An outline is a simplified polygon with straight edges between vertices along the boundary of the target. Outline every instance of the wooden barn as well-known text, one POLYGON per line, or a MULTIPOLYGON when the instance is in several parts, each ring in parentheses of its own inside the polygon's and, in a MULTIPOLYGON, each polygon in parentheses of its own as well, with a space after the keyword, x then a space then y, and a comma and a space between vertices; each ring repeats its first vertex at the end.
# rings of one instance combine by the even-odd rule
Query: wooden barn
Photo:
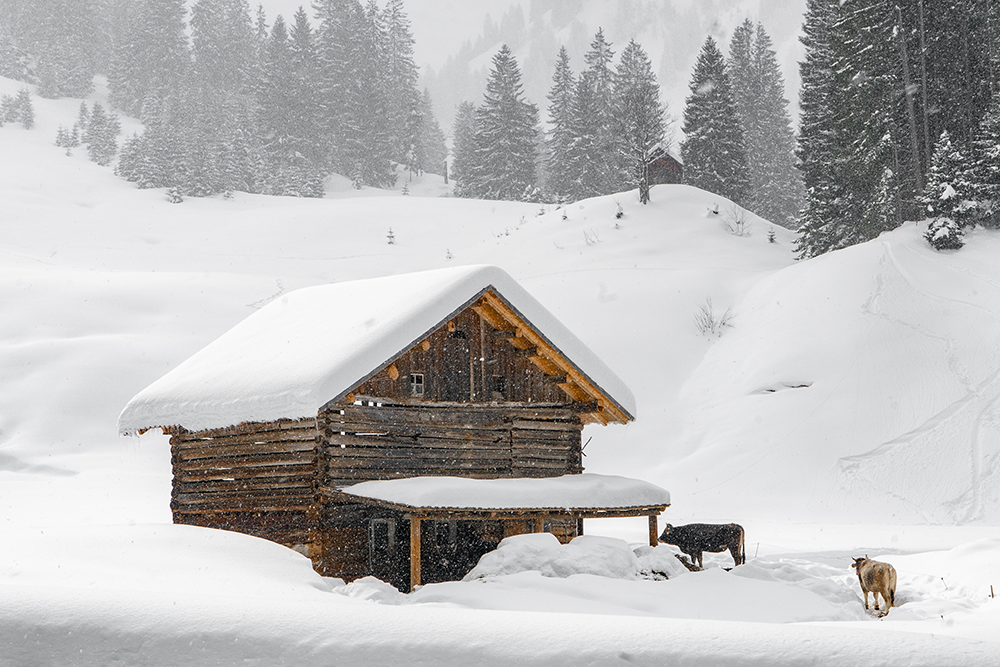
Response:
POLYGON ((683 166, 679 159, 668 151, 661 148, 655 152, 653 157, 647 165, 648 180, 650 185, 663 184, 678 184, 683 182, 683 166))
POLYGON ((173 482, 171 504, 174 522, 239 531, 277 541, 308 556, 319 573, 351 580, 373 574, 405 590, 417 584, 460 578, 506 536, 544 530, 566 541, 581 533, 584 517, 649 516, 651 544, 656 544, 656 517, 669 503, 669 493, 644 481, 583 473, 581 435, 586 424, 626 423, 635 417, 633 394, 601 360, 501 269, 481 265, 306 288, 278 297, 134 397, 119 418, 119 431, 133 434, 159 427, 170 436, 173 482))

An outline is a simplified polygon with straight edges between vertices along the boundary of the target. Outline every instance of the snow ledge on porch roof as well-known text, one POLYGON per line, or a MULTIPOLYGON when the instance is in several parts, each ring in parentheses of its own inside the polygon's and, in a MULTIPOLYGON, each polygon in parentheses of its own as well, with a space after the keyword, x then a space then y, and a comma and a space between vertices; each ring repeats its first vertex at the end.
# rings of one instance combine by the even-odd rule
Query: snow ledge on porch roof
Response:
POLYGON ((602 510, 664 506, 670 504, 670 492, 649 482, 620 476, 583 473, 550 478, 520 478, 486 479, 428 476, 386 480, 368 481, 340 488, 340 492, 356 497, 416 508, 437 509, 517 510, 525 509, 602 510))
POLYGON ((628 387, 578 338, 502 269, 490 265, 459 267, 309 287, 277 297, 132 398, 119 416, 118 427, 121 434, 132 434, 153 428, 179 426, 192 431, 232 426, 242 423, 314 417, 321 406, 357 385, 373 371, 419 342, 489 286, 505 298, 527 321, 629 416, 635 416, 635 399, 628 387))

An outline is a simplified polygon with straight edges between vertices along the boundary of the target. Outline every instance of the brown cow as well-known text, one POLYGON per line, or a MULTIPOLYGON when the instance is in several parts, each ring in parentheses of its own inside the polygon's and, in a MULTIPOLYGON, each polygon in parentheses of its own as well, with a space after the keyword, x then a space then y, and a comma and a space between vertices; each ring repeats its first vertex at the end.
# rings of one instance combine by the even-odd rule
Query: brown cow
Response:
POLYGON ((728 549, 737 565, 745 564, 745 534, 742 526, 732 523, 719 525, 711 524, 689 524, 675 527, 668 523, 660 536, 658 541, 677 546, 692 559, 692 563, 700 569, 702 565, 702 551, 718 553, 728 549))
POLYGON ((879 595, 881 595, 885 607, 884 612, 879 616, 885 616, 894 604, 894 598, 897 579, 896 571, 891 564, 872 560, 866 555, 862 558, 853 558, 852 567, 856 569, 861 588, 864 595, 865 610, 869 610, 868 596, 870 591, 874 602, 874 609, 879 612, 879 595))

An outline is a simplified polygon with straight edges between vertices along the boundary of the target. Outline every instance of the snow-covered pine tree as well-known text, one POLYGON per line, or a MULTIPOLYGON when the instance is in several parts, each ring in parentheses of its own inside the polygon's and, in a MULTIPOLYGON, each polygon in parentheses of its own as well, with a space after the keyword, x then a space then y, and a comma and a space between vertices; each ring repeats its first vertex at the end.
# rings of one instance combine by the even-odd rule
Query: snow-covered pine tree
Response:
MULTIPOLYGON (((414 164, 417 143, 424 129, 422 118, 427 118, 421 106, 423 100, 418 87, 419 72, 414 59, 414 40, 409 19, 405 11, 403 0, 388 0, 382 14, 382 22, 385 33, 385 79, 387 106, 387 122, 392 144, 392 159, 418 172, 426 167, 414 164)), ((440 171, 440 166, 434 165, 435 171, 440 171)))
POLYGON ((191 38, 194 74, 199 86, 206 90, 232 95, 251 93, 254 44, 249 6, 246 0, 197 0, 191 9, 191 38))
POLYGON ((117 153, 117 137, 120 132, 120 121, 114 114, 106 112, 100 102, 95 102, 91 111, 83 140, 87 145, 88 155, 91 161, 106 167, 114 158, 117 153))
POLYGON ((90 112, 85 101, 82 101, 78 110, 78 115, 73 128, 76 129, 81 137, 84 135, 89 124, 90 118, 90 112))
POLYGON ((483 105, 476 110, 475 149, 479 156, 477 161, 482 169, 482 178, 479 182, 479 197, 486 199, 533 201, 538 197, 536 137, 538 130, 538 111, 536 106, 524 99, 520 69, 508 46, 503 44, 493 59, 493 66, 488 78, 483 105))
POLYGON ((967 177, 967 171, 969 167, 967 158, 958 147, 953 144, 949 132, 945 129, 939 138, 934 150, 924 190, 919 201, 923 205, 927 219, 948 218, 956 222, 960 228, 974 223, 973 212, 974 212, 973 193, 967 177))
POLYGON ((972 196, 972 222, 991 227, 1000 227, 1000 92, 994 95, 993 100, 987 112, 980 122, 971 145, 970 158, 966 172, 972 196))
POLYGON ((665 111, 660 101, 659 88, 648 57, 639 44, 632 39, 623 51, 615 77, 615 100, 617 109, 615 127, 620 143, 621 158, 624 169, 622 179, 630 187, 638 187, 640 202, 646 204, 649 200, 648 166, 658 149, 666 149, 670 146, 666 136, 665 111))
POLYGON ((949 133, 945 130, 941 134, 934 151, 930 168, 920 202, 925 208, 926 216, 930 221, 924 238, 937 250, 961 248, 964 244, 962 237, 964 233, 963 228, 973 222, 974 203, 970 200, 972 196, 969 182, 966 179, 966 157, 952 144, 949 133))
POLYGON ((96 1, 92 0, 34 0, 30 5, 34 30, 29 40, 38 83, 38 95, 48 98, 69 97, 86 97, 93 89, 93 79, 96 72, 96 41, 94 37, 97 33, 96 1))
POLYGON ((805 49, 805 58, 800 64, 800 126, 797 153, 805 187, 805 202, 800 217, 799 237, 796 243, 796 254, 801 259, 813 257, 843 246, 842 233, 845 224, 842 205, 845 185, 842 175, 851 141, 844 135, 838 122, 838 111, 843 91, 836 78, 833 26, 837 19, 839 0, 808 0, 801 41, 805 49))
POLYGON ((186 12, 184 0, 159 0, 140 3, 136 20, 128 26, 121 44, 117 45, 112 55, 109 77, 109 102, 128 114, 145 119, 141 112, 149 99, 160 99, 178 92, 181 80, 189 68, 190 56, 184 18, 186 12))
POLYGON ((451 176, 455 183, 454 192, 455 196, 473 198, 480 196, 480 187, 482 170, 478 162, 480 156, 477 152, 476 147, 477 121, 476 108, 471 102, 465 101, 460 103, 457 109, 452 131, 453 143, 453 157, 451 171, 451 176))
POLYGON ((382 15, 375 0, 368 0, 362 16, 355 66, 356 79, 350 88, 351 94, 348 105, 351 131, 348 141, 348 158, 352 166, 351 172, 358 184, 381 188, 390 188, 397 178, 392 162, 394 153, 393 136, 389 121, 389 103, 390 87, 387 77, 387 34, 382 15))
POLYGON ((843 224, 849 225, 844 239, 848 245, 867 241, 899 225, 907 214, 902 205, 916 199, 915 184, 917 177, 912 170, 911 147, 907 139, 904 98, 898 93, 905 88, 901 75, 896 8, 880 0, 845 0, 840 6, 834 34, 839 54, 834 64, 844 93, 838 120, 844 136, 852 138, 852 152, 841 178, 845 179, 843 224), (885 191, 887 169, 893 172, 891 183, 897 192, 885 191), (891 201, 896 201, 894 218, 885 217, 884 212, 891 201))
POLYGON ((33 129, 35 122, 35 115, 30 93, 27 88, 21 88, 14 100, 14 105, 17 110, 18 117, 24 129, 33 129))
POLYGON ((301 6, 294 15, 294 22, 289 35, 291 60, 293 72, 293 92, 292 96, 296 103, 289 121, 289 135, 294 142, 296 152, 304 157, 308 163, 318 170, 326 154, 326 144, 321 125, 321 111, 319 107, 317 89, 318 66, 313 32, 306 14, 301 6))
POLYGON ((561 47, 557 59, 551 87, 547 97, 549 101, 548 113, 550 129, 547 136, 545 158, 548 177, 545 189, 554 200, 561 203, 568 201, 570 193, 574 192, 568 167, 570 161, 569 150, 572 142, 573 108, 576 83, 574 75, 570 67, 569 55, 565 47, 561 47))
POLYGON ((598 30, 584 59, 586 66, 578 81, 573 107, 572 136, 566 165, 568 182, 573 185, 574 191, 570 193, 570 200, 616 192, 624 186, 620 139, 616 131, 614 72, 611 65, 614 55, 611 44, 605 39, 603 30, 598 30))
POLYGON ((784 96, 784 83, 770 39, 761 24, 755 25, 748 19, 734 30, 730 45, 728 65, 737 110, 746 142, 750 195, 750 209, 767 220, 792 229, 802 206, 803 191, 801 174, 795 167, 795 136, 791 126, 791 118, 787 110, 788 102, 784 96))
POLYGON ((749 186, 746 148, 723 56, 712 38, 708 36, 699 54, 689 87, 692 94, 686 98, 683 120, 684 141, 682 147, 685 183, 721 195, 742 206, 748 204, 749 186))
POLYGON ((354 115, 362 105, 357 101, 360 78, 358 67, 363 18, 363 9, 357 0, 316 0, 313 5, 317 22, 315 34, 316 60, 317 64, 315 81, 320 122, 319 128, 326 150, 325 160, 329 168, 351 178, 356 169, 351 156, 356 155, 357 149, 352 146, 358 133, 357 120, 354 115))
POLYGON ((432 173, 441 175, 445 174, 448 151, 444 134, 433 112, 433 103, 429 92, 426 88, 421 97, 421 103, 418 114, 419 124, 419 130, 414 148, 414 161, 420 172, 432 173))

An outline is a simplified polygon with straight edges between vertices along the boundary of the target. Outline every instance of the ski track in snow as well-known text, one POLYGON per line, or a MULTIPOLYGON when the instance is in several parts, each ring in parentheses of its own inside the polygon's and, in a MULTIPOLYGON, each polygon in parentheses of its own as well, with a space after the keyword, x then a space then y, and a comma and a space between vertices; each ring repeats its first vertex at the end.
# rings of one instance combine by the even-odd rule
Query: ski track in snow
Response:
MULTIPOLYGON (((1000 403, 1000 367, 977 384, 960 365, 956 351, 960 345, 953 337, 939 333, 892 315, 893 299, 888 293, 889 278, 886 273, 891 270, 911 289, 927 298, 977 310, 994 320, 1000 320, 994 312, 976 303, 930 291, 921 285, 901 263, 889 243, 883 242, 875 289, 863 308, 865 312, 916 332, 923 337, 944 343, 949 367, 965 388, 965 394, 911 430, 879 445, 866 453, 840 459, 838 463, 841 474, 848 478, 846 486, 855 494, 861 486, 870 486, 905 503, 919 513, 925 521, 933 522, 946 519, 952 522, 965 523, 984 518, 982 495, 988 480, 996 475, 999 463, 996 451, 996 411, 1000 403), (936 497, 926 493, 927 489, 918 489, 921 499, 913 500, 914 488, 906 483, 895 485, 888 481, 898 470, 896 463, 901 457, 908 459, 921 456, 921 450, 932 450, 925 444, 932 442, 943 429, 949 432, 967 431, 967 486, 949 497, 936 497), (937 516, 932 509, 946 507, 946 516, 937 516), (992 431, 994 444, 985 446, 984 441, 992 431)), ((958 464, 959 456, 949 456, 947 460, 938 460, 938 470, 954 469, 958 464)), ((1000 285, 983 280, 999 291, 1000 285)))

